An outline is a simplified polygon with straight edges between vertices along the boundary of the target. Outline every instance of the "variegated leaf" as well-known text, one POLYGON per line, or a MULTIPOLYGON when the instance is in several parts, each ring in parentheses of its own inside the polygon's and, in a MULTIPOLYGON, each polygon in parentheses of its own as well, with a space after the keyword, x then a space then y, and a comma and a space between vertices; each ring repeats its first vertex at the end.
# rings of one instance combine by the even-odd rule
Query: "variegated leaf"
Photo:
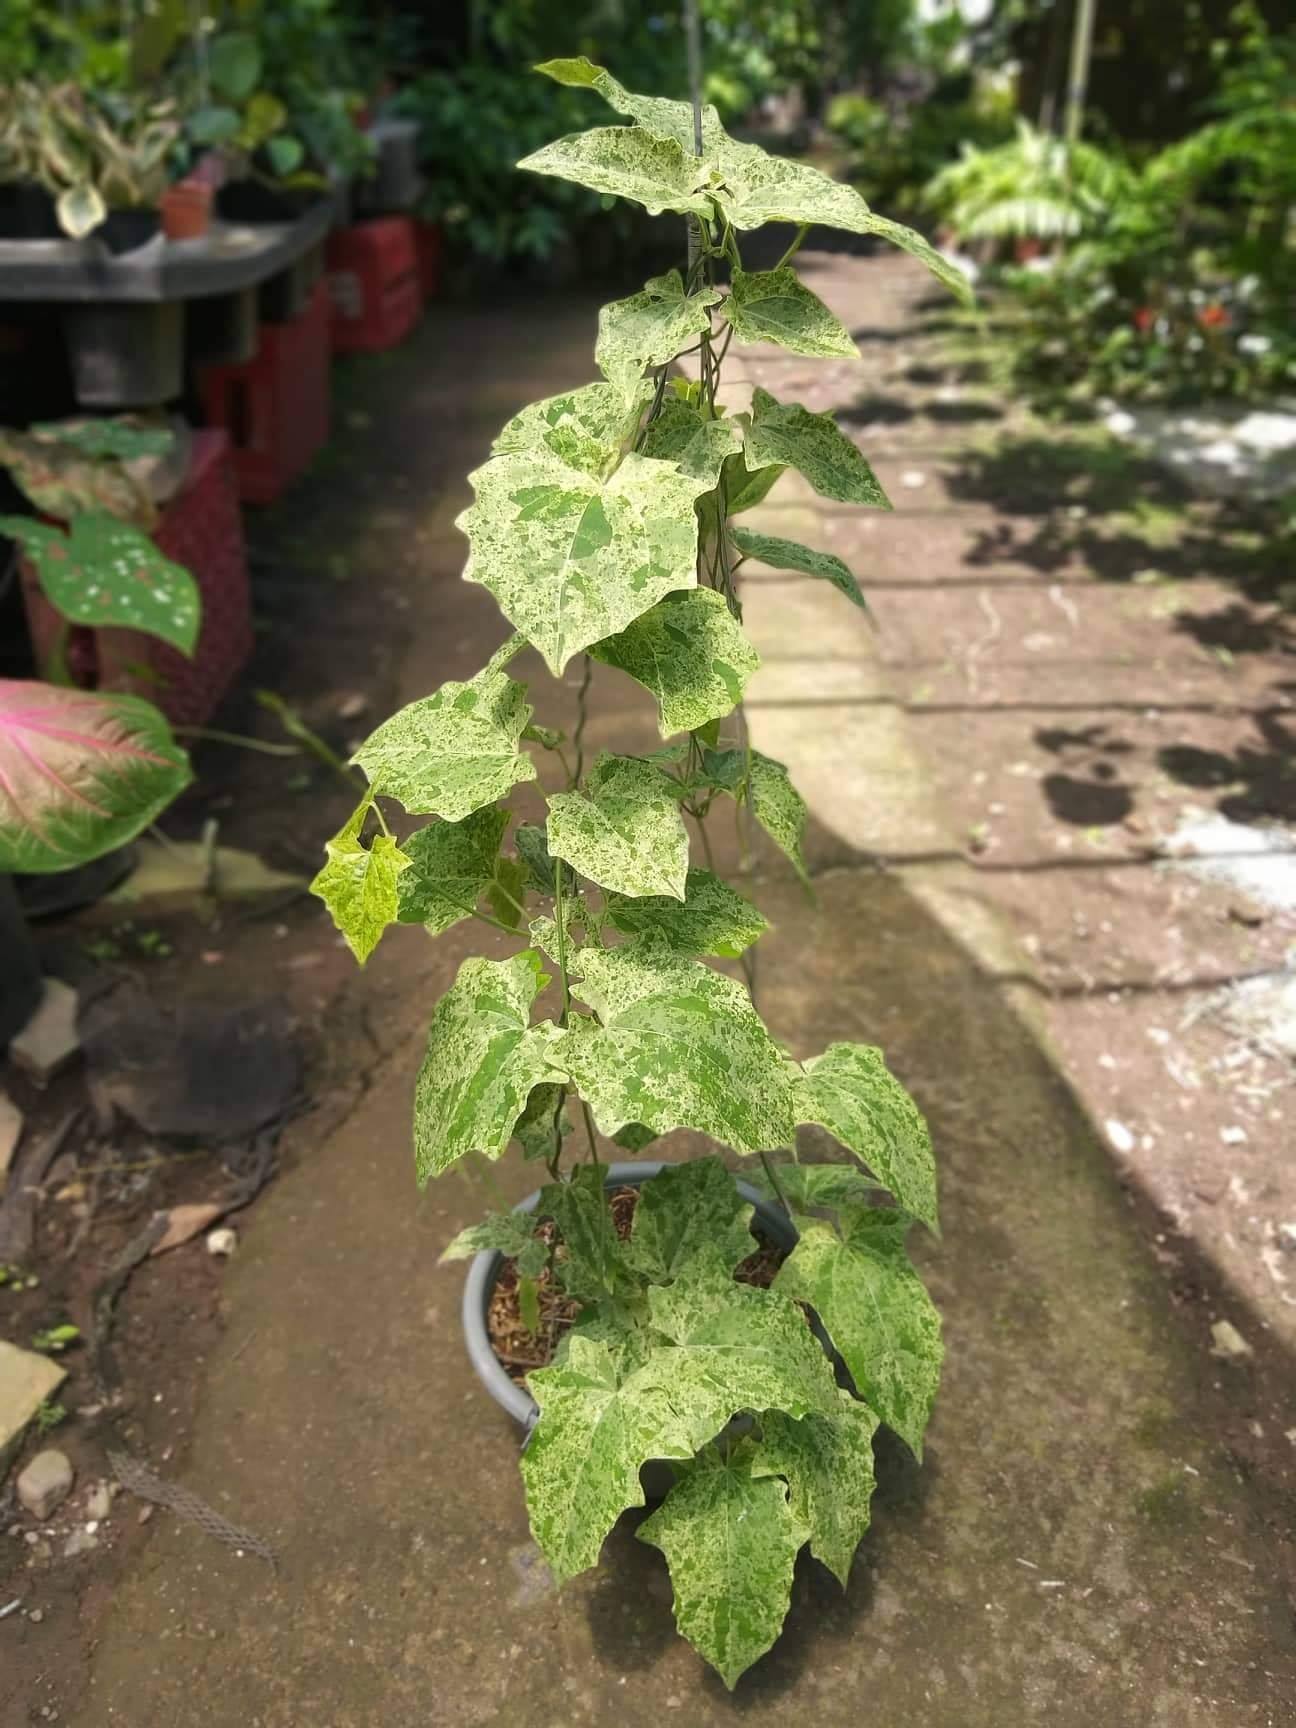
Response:
POLYGON ((839 318, 801 281, 791 264, 767 271, 749 272, 734 268, 731 293, 722 309, 738 340, 748 343, 774 343, 800 355, 824 357, 858 357, 858 348, 839 318))
POLYGON ((457 520, 473 547, 464 578, 487 586, 511 621, 543 655, 551 671, 558 676, 575 653, 622 629, 669 592, 696 584, 697 521, 692 504, 707 482, 681 474, 671 465, 631 453, 605 483, 542 452, 515 451, 495 458, 469 477, 477 494, 476 503, 457 520))
POLYGON ((718 1158, 702 1158, 665 1168, 641 1186, 624 1258, 632 1269, 655 1283, 666 1283, 685 1273, 701 1252, 718 1253, 724 1269, 730 1271, 755 1251, 757 1245, 750 1228, 754 1208, 742 1201, 733 1176, 718 1158))
POLYGON ((571 467, 601 479, 613 470, 634 433, 651 388, 628 394, 617 385, 601 381, 533 403, 508 422, 492 444, 492 455, 531 451, 545 451, 571 467))
POLYGON ((361 836, 372 802, 372 793, 367 795, 342 829, 325 846, 327 861, 310 885, 311 891, 324 902, 334 922, 361 965, 367 961, 388 926, 398 918, 398 881, 410 862, 391 835, 376 833, 367 846, 361 836))
POLYGON ((802 850, 807 811, 804 801, 793 786, 785 765, 754 750, 751 754, 748 794, 752 810, 757 820, 792 864, 803 881, 808 881, 802 850))
POLYGON ((549 800, 548 839, 550 852, 605 889, 632 896, 666 894, 683 901, 688 861, 688 839, 678 805, 663 774, 639 758, 600 755, 580 791, 553 795, 549 800))
POLYGON ((592 657, 625 672, 654 694, 659 702, 661 736, 697 728, 729 714, 741 702, 747 680, 759 665, 759 657, 722 595, 712 589, 696 588, 668 596, 622 631, 591 648, 592 657))
POLYGON ((562 1245, 560 1272, 565 1291, 582 1301, 593 1302, 613 1294, 626 1277, 624 1255, 611 1215, 601 1166, 588 1164, 577 1166, 566 1180, 548 1184, 541 1192, 539 1212, 553 1219, 562 1245))
POLYGON ((565 1088, 558 1084, 545 1082, 532 1089, 525 1108, 514 1125, 513 1135, 518 1141, 525 1159, 551 1161, 561 1149, 562 1140, 572 1132, 572 1126, 567 1112, 565 1088))
POLYGON ((831 554, 807 547, 795 542, 739 526, 731 528, 730 533, 735 543, 746 556, 777 569, 794 571, 828 580, 858 606, 867 610, 867 604, 855 576, 842 560, 831 554))
POLYGON ((606 897, 611 924, 628 935, 664 944, 680 953, 735 958, 756 942, 768 926, 762 914, 723 880, 706 869, 690 868, 687 874, 684 904, 667 897, 628 898, 614 894, 606 897))
POLYGON ((402 872, 398 885, 400 923, 422 923, 432 935, 440 934, 471 915, 479 899, 494 879, 500 843, 508 822, 508 812, 493 806, 477 811, 460 822, 438 822, 412 833, 401 845, 410 867, 402 872))
POLYGON ((776 463, 796 468, 818 494, 834 500, 889 509, 890 503, 860 450, 839 429, 828 414, 812 412, 799 405, 780 403, 759 386, 754 392, 752 413, 748 418, 744 457, 750 471, 776 463))
POLYGON ((567 180, 599 192, 641 203, 652 216, 667 210, 708 218, 713 212, 712 201, 702 189, 710 171, 674 139, 657 137, 637 127, 615 127, 593 129, 554 141, 517 162, 520 169, 567 180))
POLYGON ((739 423, 731 417, 710 418, 703 415, 697 406, 671 393, 663 398, 658 416, 648 425, 642 444, 642 455, 677 463, 681 472, 706 481, 709 489, 717 485, 722 467, 730 456, 737 456, 737 466, 745 476, 746 470, 740 454, 742 445, 739 423))
POLYGON ((595 360, 609 381, 634 400, 646 369, 666 364, 711 326, 710 308, 721 298, 717 291, 706 287, 686 295, 680 271, 676 269, 649 281, 641 292, 607 304, 600 310, 595 360))
POLYGON ((808 1529, 811 1552, 831 1570, 845 1589, 855 1552, 870 1523, 872 1495, 874 1491, 873 1437, 879 1421, 869 1408, 841 1390, 836 1411, 830 1417, 814 1412, 796 1420, 774 1410, 761 1415, 761 1438, 754 1455, 752 1473, 757 1478, 775 1474, 787 1480, 792 1514, 808 1529))
MULTIPOLYGON (((634 120, 646 131, 660 138, 672 139, 691 154, 694 150, 695 135, 693 105, 685 101, 642 96, 629 92, 606 70, 581 57, 552 60, 538 65, 534 68, 564 86, 592 88, 616 111, 634 120)), ((704 151, 718 146, 725 136, 715 107, 707 103, 702 109, 701 122, 704 151)))
POLYGON ((822 1125, 852 1151, 909 1214, 936 1230, 938 1225, 935 1165, 928 1126, 910 1095, 888 1070, 879 1048, 851 1043, 834 1043, 821 1055, 806 1062, 798 1087, 800 1119, 822 1125))

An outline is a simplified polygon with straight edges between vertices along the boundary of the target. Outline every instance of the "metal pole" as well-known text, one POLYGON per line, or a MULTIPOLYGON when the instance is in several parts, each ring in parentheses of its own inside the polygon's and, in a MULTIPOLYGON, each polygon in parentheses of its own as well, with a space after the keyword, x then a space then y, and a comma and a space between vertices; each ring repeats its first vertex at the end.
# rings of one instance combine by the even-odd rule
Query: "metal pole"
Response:
MULTIPOLYGON (((686 36, 689 87, 693 113, 694 153, 700 158, 702 154, 702 56, 699 0, 685 0, 684 16, 686 36)), ((687 220, 688 246, 688 284, 693 286, 701 252, 701 228, 697 218, 691 215, 687 220)))
POLYGON ((1091 57, 1096 0, 1076 0, 1065 107, 1064 137, 1068 151, 1075 145, 1081 133, 1091 57))

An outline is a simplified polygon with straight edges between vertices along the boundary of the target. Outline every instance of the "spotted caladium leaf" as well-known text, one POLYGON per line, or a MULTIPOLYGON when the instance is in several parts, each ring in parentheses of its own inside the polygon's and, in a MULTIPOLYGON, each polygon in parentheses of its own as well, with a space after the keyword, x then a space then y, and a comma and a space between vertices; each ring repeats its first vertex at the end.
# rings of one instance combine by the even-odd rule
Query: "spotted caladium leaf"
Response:
POLYGON ((567 1111, 565 1089, 559 1084, 545 1082, 532 1089, 525 1108, 514 1125, 513 1135, 518 1141, 525 1159, 551 1161, 561 1149, 562 1140, 573 1130, 567 1111))
POLYGON ((886 1067, 881 1050, 860 1044, 834 1043, 820 1056, 806 1062, 798 1090, 800 1119, 822 1125, 860 1159, 906 1212, 936 1230, 938 1222, 935 1167, 929 1128, 912 1098, 886 1067))
POLYGON ((780 1633, 789 1606, 795 1557, 811 1532, 793 1509, 785 1482, 775 1475, 754 1475, 752 1447, 740 1444, 726 1456, 711 1450, 686 1467, 660 1507, 637 1529, 637 1538, 660 1549, 667 1559, 674 1593, 674 1613, 678 1631, 719 1674, 731 1692, 741 1675, 771 1647, 780 1633))
POLYGON ((616 384, 600 382, 529 405, 507 423, 492 445, 492 455, 539 450, 550 453, 571 467, 602 479, 615 467, 636 429, 651 386, 641 393, 628 393, 616 384))
POLYGON ((911 1221, 905 1214, 883 1208, 840 1207, 840 1231, 825 1223, 809 1223, 776 1277, 775 1288, 815 1309, 865 1402, 921 1457, 923 1437, 938 1384, 943 1352, 939 1315, 906 1254, 905 1239, 911 1221))
POLYGON ((553 1219, 563 1247, 559 1270, 565 1290, 582 1301, 595 1301, 614 1293, 625 1277, 623 1254, 608 1203, 601 1166, 586 1164, 577 1166, 565 1181, 548 1184, 541 1192, 539 1211, 553 1219))
POLYGON ((779 1409, 792 1416, 835 1410, 837 1391, 828 1361, 797 1307, 774 1292, 737 1284, 723 1273, 708 1280, 648 1288, 649 1335, 627 1359, 636 1365, 624 1374, 607 1342, 580 1328, 573 1332, 563 1363, 530 1374, 527 1383, 540 1408, 540 1419, 521 1458, 533 1536, 560 1583, 596 1563, 606 1535, 625 1508, 645 1504, 638 1471, 650 1458, 689 1459, 743 1409, 779 1409))
POLYGON ((678 268, 649 281, 641 292, 605 305, 600 311, 595 360, 609 381, 634 397, 646 370, 670 362, 701 333, 711 328, 711 308, 721 297, 718 291, 706 287, 687 294, 678 268))
POLYGON ((870 1521, 874 1487, 873 1438, 879 1420, 867 1407, 842 1390, 833 1416, 812 1413, 795 1420, 773 1410, 761 1415, 761 1439, 753 1455, 752 1476, 780 1475, 788 1482, 791 1510, 799 1522, 808 1528, 811 1551, 846 1587, 854 1555, 870 1521))
POLYGON ((598 759, 580 791, 554 795, 549 799, 548 838, 550 852, 604 888, 631 896, 665 894, 684 900, 689 841, 678 806, 667 780, 658 769, 640 759, 603 754, 598 759))
POLYGON ((706 869, 690 868, 687 873, 684 903, 665 897, 628 898, 614 894, 607 897, 609 921, 626 934, 663 944, 682 953, 736 958, 757 940, 769 925, 761 913, 724 881, 706 869))
POLYGON ((693 403, 668 394, 663 400, 659 414, 647 427, 642 445, 642 453, 647 456, 676 463, 682 472, 705 480, 709 489, 718 483, 722 466, 729 457, 737 455, 737 466, 745 476, 746 470, 740 454, 742 441, 738 421, 728 416, 713 418, 706 416, 693 403))
POLYGON ((818 494, 834 500, 889 509, 890 503, 859 448, 838 429, 830 415, 812 412, 798 405, 778 403, 769 393, 758 387, 754 392, 752 413, 746 420, 745 460, 752 471, 774 463, 796 468, 818 494))
POLYGON ((473 957, 462 964, 454 983, 438 1004, 430 1026, 426 1053, 416 1084, 414 1122, 416 1169, 420 1185, 474 1150, 494 1160, 503 1153, 535 1085, 555 1078, 545 1058, 553 1030, 550 1024, 530 1025, 530 1005, 548 982, 537 953, 527 950, 499 963, 473 957))
POLYGON ((748 272, 734 268, 731 294, 724 303, 723 312, 739 341, 750 343, 774 343, 796 353, 809 356, 858 358, 858 348, 840 319, 799 279, 793 266, 785 265, 768 271, 748 272))
POLYGON ((95 627, 113 626, 152 634, 191 655, 201 626, 201 598, 191 572, 166 558, 146 533, 103 512, 84 512, 73 517, 69 532, 20 516, 0 517, 0 531, 18 540, 37 571, 43 592, 59 612, 73 623, 95 627))
POLYGON ((0 679, 0 872, 45 873, 70 869, 129 841, 158 816, 191 780, 188 758, 175 743, 164 716, 149 703, 133 696, 89 693, 35 682, 0 679))
POLYGON ((613 1136, 628 1123, 639 1123, 659 1134, 687 1125, 745 1153, 791 1145, 794 1128, 790 1067, 740 984, 696 962, 637 944, 614 950, 583 949, 578 966, 582 979, 576 993, 594 1009, 598 1022, 580 1016, 554 1041, 553 1060, 588 1099, 602 1132, 613 1136))
POLYGON ((696 584, 697 523, 692 502, 706 487, 706 480, 681 474, 671 465, 631 453, 605 483, 542 452, 516 452, 498 456, 470 476, 477 500, 457 521, 473 548, 463 576, 488 588, 511 621, 543 655, 551 671, 558 676, 575 653, 622 629, 669 592, 696 584))
POLYGON ((127 462, 148 457, 160 457, 169 453, 175 444, 175 434, 170 428, 141 426, 117 418, 92 418, 81 420, 54 421, 32 425, 31 434, 40 441, 60 444, 89 457, 127 462))
MULTIPOLYGON (((614 110, 634 120, 646 131, 660 138, 672 139, 691 154, 694 149, 694 115, 692 105, 684 101, 642 96, 629 92, 607 71, 582 56, 552 60, 534 68, 562 85, 591 88, 603 97, 614 110)), ((725 135, 716 109, 709 103, 702 108, 701 123, 704 149, 718 145, 725 135)))
POLYGON ((535 1234, 537 1221, 534 1214, 516 1211, 491 1214, 460 1232, 442 1252, 438 1259, 442 1262, 470 1258, 483 1251, 496 1251, 516 1260, 519 1276, 536 1278, 545 1268, 548 1258, 548 1245, 535 1234))
POLYGON ((806 547, 795 542, 742 527, 734 527, 730 531, 734 541, 746 556, 777 569, 790 570, 828 580, 860 608, 867 610, 867 603, 855 577, 843 561, 831 554, 806 547))
POLYGON ((747 680, 759 665, 759 657, 721 594, 711 589, 697 588, 668 596, 622 631, 590 648, 593 657, 628 674, 658 697, 661 735, 696 729, 729 714, 742 700, 747 680))
POLYGON ((622 197, 642 204, 651 216, 667 210, 704 217, 712 215, 712 202, 701 187, 710 171, 672 138, 659 138, 637 127, 598 128, 554 141, 520 160, 517 165, 520 169, 564 179, 604 194, 622 197))
POLYGON ((522 686, 490 666, 466 683, 450 681, 429 697, 410 703, 371 734, 352 759, 364 769, 376 794, 396 798, 411 814, 436 814, 453 823, 506 795, 514 783, 536 779, 535 763, 519 747, 519 738, 532 713, 522 686))
POLYGON ((374 834, 367 845, 361 835, 374 798, 370 791, 337 835, 326 843, 327 862, 311 883, 311 891, 323 901, 361 966, 368 960, 388 926, 397 920, 399 907, 399 878, 411 862, 393 838, 385 833, 374 834))
POLYGON ((666 1167, 641 1186, 625 1258, 630 1267, 654 1283, 666 1283, 685 1273, 701 1253, 719 1254, 724 1270, 730 1271, 757 1249, 750 1227, 754 1209, 741 1200, 734 1178, 718 1158, 702 1158, 666 1167))
POLYGON ((98 460, 66 439, 55 439, 0 428, 0 463, 8 468, 18 486, 37 509, 66 522, 85 510, 101 511, 142 528, 150 528, 156 520, 156 508, 145 486, 121 463, 98 460))
POLYGON ((460 822, 438 822, 416 831, 401 843, 409 867, 401 872, 398 884, 398 922, 423 924, 433 936, 471 916, 478 901, 495 879, 500 842, 508 822, 507 811, 493 806, 475 812, 460 822))

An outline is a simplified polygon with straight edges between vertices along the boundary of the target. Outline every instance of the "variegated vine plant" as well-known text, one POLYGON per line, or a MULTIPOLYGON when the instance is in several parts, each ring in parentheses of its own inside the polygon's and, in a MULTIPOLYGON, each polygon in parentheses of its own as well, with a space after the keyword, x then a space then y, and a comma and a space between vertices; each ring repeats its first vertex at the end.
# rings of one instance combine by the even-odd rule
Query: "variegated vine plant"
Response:
POLYGON ((883 236, 910 251, 959 292, 964 282, 920 237, 874 215, 851 188, 726 136, 715 113, 674 101, 637 97, 582 58, 539 68, 562 83, 590 86, 631 122, 561 139, 519 164, 693 220, 693 263, 602 309, 595 355, 603 380, 527 407, 501 430, 459 523, 472 548, 464 575, 493 594, 516 631, 477 676, 414 702, 380 726, 355 754, 371 784, 313 884, 362 963, 393 921, 440 933, 471 915, 528 942, 509 959, 469 958, 435 1010, 416 1090, 414 1140, 420 1182, 474 1153, 497 1160, 514 1139, 550 1173, 538 1215, 494 1215, 460 1235, 449 1257, 495 1248, 517 1258, 524 1323, 535 1327, 537 1278, 556 1278, 582 1309, 551 1363, 528 1378, 540 1414, 521 1461, 533 1534, 560 1582, 593 1566, 618 1515, 644 1502, 640 1470, 649 1459, 675 1460, 675 1486, 637 1532, 669 1561, 679 1629, 731 1685, 774 1642, 787 1612, 795 1556, 805 1544, 844 1583, 870 1513, 873 1432, 885 1422, 919 1454, 943 1354, 938 1316, 905 1251, 912 1221, 937 1228, 931 1140, 920 1114, 874 1048, 841 1042, 800 1065, 769 1034, 744 986, 698 958, 743 956, 766 926, 760 912, 709 869, 691 865, 686 816, 701 826, 717 801, 736 800, 800 870, 805 808, 782 765, 749 746, 739 704, 758 657, 743 633, 734 576, 744 557, 830 581, 862 606, 857 580, 838 559, 735 523, 791 466, 824 498, 887 507, 868 462, 828 417, 756 390, 750 413, 727 414, 716 400, 720 363, 733 336, 819 357, 857 352, 840 320, 798 280, 790 260, 812 223, 883 236), (514 828, 501 800, 538 774, 526 742, 566 757, 564 736, 534 723, 526 690, 507 669, 527 643, 559 678, 579 655, 622 670, 656 697, 665 747, 645 755, 604 754, 548 797, 546 825, 514 828), (769 1289, 735 1281, 734 1270, 754 1249, 750 1211, 718 1157, 675 1166, 643 1185, 628 1240, 619 1241, 606 1201, 595 1129, 630 1150, 686 1126, 764 1164, 767 1188, 792 1215, 800 1235, 769 1289), (745 270, 739 236, 768 222, 796 224, 797 237, 776 269, 745 270), (803 1165, 769 1158, 794 1146, 798 1123, 822 1125, 854 1155, 850 1163, 803 1165), (589 1159, 563 1171, 568 1108, 579 1100, 589 1159), (435 821, 398 841, 382 810, 388 799, 435 821), (551 961, 559 989, 554 1018, 532 1018, 551 961), (697 356, 699 377, 670 376, 673 362, 697 356))

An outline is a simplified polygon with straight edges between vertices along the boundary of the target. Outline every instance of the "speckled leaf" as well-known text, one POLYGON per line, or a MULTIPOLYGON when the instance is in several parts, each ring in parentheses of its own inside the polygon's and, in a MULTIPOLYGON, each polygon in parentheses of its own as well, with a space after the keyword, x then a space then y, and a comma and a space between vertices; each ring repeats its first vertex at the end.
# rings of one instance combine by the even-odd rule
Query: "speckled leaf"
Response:
POLYGON ((399 878, 399 922, 422 924, 436 936, 470 915, 494 876, 499 846, 508 821, 508 812, 493 806, 473 813, 461 822, 438 822, 416 831, 401 843, 409 865, 399 878))
MULTIPOLYGON (((877 1195, 878 1184, 856 1164, 812 1164, 776 1163, 773 1167, 782 1194, 795 1211, 804 1211, 816 1208, 835 1209, 843 1205, 869 1204, 877 1195)), ((776 1191, 763 1172, 753 1172, 752 1179, 774 1197, 776 1191)))
POLYGON ((787 1479, 792 1514, 808 1529, 812 1554, 830 1569, 845 1589, 855 1553, 871 1519, 871 1499, 874 1489, 873 1436, 879 1423, 875 1414, 843 1390, 833 1416, 811 1413, 797 1420, 772 1410, 761 1417, 761 1438, 754 1455, 752 1473, 756 1478, 774 1475, 787 1479))
POLYGON ((762 503, 785 469, 783 464, 773 463, 754 470, 748 468, 742 455, 726 458, 723 473, 727 516, 732 517, 762 503))
POLYGON ((807 1525, 793 1512, 785 1483, 776 1475, 754 1476, 751 1449, 740 1445, 726 1459, 712 1450, 684 1470, 660 1507, 637 1529, 637 1538, 660 1549, 666 1557, 674 1591, 674 1614, 678 1630, 719 1674, 731 1692, 740 1676, 770 1648, 780 1633, 789 1606, 795 1557, 810 1533, 807 1525))
POLYGON ((751 756, 748 793, 755 818, 788 858, 803 881, 808 880, 802 854, 802 843, 807 816, 806 804, 791 783, 786 766, 753 749, 751 756))
MULTIPOLYGON (((514 843, 517 853, 527 872, 527 885, 542 893, 552 895, 556 888, 555 862, 549 852, 545 828, 532 824, 520 824, 514 834, 514 843)), ((564 882, 571 881, 572 874, 569 867, 564 867, 564 882)))
POLYGON ((615 127, 593 129, 556 140, 517 162, 520 169, 568 180, 598 192, 637 201, 653 216, 667 210, 706 217, 712 215, 712 200, 700 189, 710 171, 674 139, 657 137, 637 127, 615 127))
POLYGON ((663 943, 677 952, 735 958, 756 942, 769 925, 760 912, 724 881, 705 869, 691 867, 687 873, 684 904, 666 897, 627 898, 617 895, 608 895, 608 913, 613 926, 629 935, 663 943))
POLYGON ((790 1068, 740 984, 692 960, 635 945, 615 950, 586 949, 580 956, 581 983, 575 992, 595 1010, 601 1024, 581 1017, 559 1036, 554 1045, 554 1063, 578 1083, 604 1133, 613 1135, 627 1123, 640 1123, 659 1134, 680 1126, 691 1127, 746 1153, 789 1145, 794 1129, 790 1068))
POLYGON ((790 570, 828 580, 858 606, 867 610, 867 603, 855 577, 843 561, 831 554, 806 547, 798 543, 742 527, 734 527, 730 531, 734 541, 746 556, 777 569, 790 570))
POLYGON ((553 1219, 563 1247, 560 1263, 560 1273, 565 1290, 580 1301, 593 1302, 613 1293, 625 1277, 623 1254, 611 1214, 601 1166, 585 1164, 577 1166, 566 1180, 546 1185, 541 1192, 539 1212, 553 1219))
POLYGON ((911 228, 870 211, 866 227, 855 230, 877 236, 905 251, 920 262, 965 305, 973 306, 975 296, 971 283, 962 270, 939 252, 920 234, 911 228))
POLYGON ((201 619, 201 598, 191 572, 166 558, 146 533, 103 512, 83 512, 73 518, 69 532, 20 516, 0 517, 0 531, 18 540, 35 567, 45 595, 63 616, 75 624, 97 627, 109 626, 138 631, 160 638, 190 656, 196 643, 201 619))
POLYGON ((640 1123, 628 1123, 611 1136, 613 1142, 633 1154, 637 1154, 660 1137, 655 1131, 640 1123))
POLYGON ((706 418, 696 406, 669 393, 663 400, 659 414, 647 427, 641 451, 647 456, 676 463, 682 472, 705 480, 709 488, 717 485, 722 466, 730 456, 738 455, 738 468, 747 473, 741 458, 741 436, 738 422, 730 417, 706 418))
POLYGON ((818 494, 834 500, 889 509, 890 503, 861 452, 838 428, 828 414, 814 413, 796 404, 781 404, 759 386, 753 393, 753 411, 748 419, 744 457, 751 471, 775 463, 796 468, 818 494))
MULTIPOLYGON (((479 1252, 494 1250, 512 1258, 523 1255, 537 1240, 535 1234, 537 1220, 534 1214, 515 1210, 491 1214, 462 1230, 441 1253, 438 1261, 445 1262, 474 1257, 479 1252)), ((544 1246, 541 1242, 541 1266, 545 1256, 544 1246)))
POLYGON ((711 327, 710 307, 720 299, 718 291, 706 287, 686 296, 680 271, 675 269, 648 282, 643 291, 601 307, 594 358, 607 379, 634 398, 647 368, 664 365, 711 327))
POLYGON ((328 860, 311 883, 311 891, 324 901, 334 922, 361 965, 367 961, 388 926, 398 917, 398 880, 410 863, 394 839, 382 832, 374 835, 367 847, 361 836, 373 798, 370 793, 335 837, 324 844, 328 860))
POLYGON ((0 461, 27 498, 41 512, 67 523, 84 510, 100 511, 144 529, 154 526, 157 510, 147 487, 123 462, 100 460, 69 437, 57 435, 57 423, 23 432, 0 427, 0 461))
POLYGON ((532 712, 522 686, 489 666, 466 683, 450 681, 429 697, 410 703, 371 734, 352 759, 363 768, 377 794, 394 797, 412 814, 435 814, 454 822, 507 794, 514 783, 536 779, 535 763, 517 745, 532 712))
POLYGON ((849 1043, 834 1043, 821 1055, 806 1062, 798 1089, 800 1120, 820 1124, 852 1151, 896 1200, 898 1206, 936 1231, 938 1226, 936 1176, 931 1139, 927 1124, 910 1095, 888 1070, 879 1048, 849 1043))
POLYGON ((747 680, 758 667, 760 659, 722 595, 712 589, 696 588, 666 597, 622 631, 591 648, 593 657, 626 673, 656 695, 660 710, 659 730, 664 738, 675 732, 695 729, 731 713, 741 701, 747 680))
POLYGON ((525 1160, 551 1160, 561 1148, 562 1141, 573 1129, 567 1112, 565 1089, 557 1083, 542 1083, 532 1089, 525 1108, 514 1125, 513 1136, 518 1140, 525 1160))
POLYGON ((774 343, 800 355, 824 357, 858 357, 858 348, 839 318, 801 281, 790 264, 767 271, 749 272, 734 268, 731 293, 722 310, 739 341, 749 343, 774 343))
POLYGON ((841 1207, 839 1233, 826 1223, 810 1223, 776 1277, 775 1289, 814 1308, 850 1372, 861 1398, 921 1456, 923 1436, 937 1389, 943 1353, 939 1315, 907 1256, 904 1239, 911 1222, 903 1213, 881 1209, 841 1207))
POLYGON ((53 421, 34 424, 30 429, 31 435, 42 443, 50 442, 67 447, 93 459, 105 458, 122 462, 167 455, 176 446, 176 432, 169 427, 139 425, 123 419, 98 417, 81 420, 53 421))
POLYGON ((416 1169, 420 1186, 470 1151, 495 1159, 504 1152, 534 1085, 555 1078, 546 1056, 553 1030, 550 1024, 529 1025, 531 1003, 548 981, 537 952, 527 950, 499 963, 475 957, 463 963, 454 983, 437 1005, 429 1030, 426 1053, 417 1080, 414 1113, 416 1169))
POLYGON ((659 1336, 627 1352, 615 1351, 595 1327, 574 1330, 562 1362, 529 1375, 528 1385, 540 1408, 540 1419, 521 1458, 532 1533, 559 1582, 596 1564, 605 1537, 624 1509, 645 1504, 638 1471, 649 1458, 690 1459, 742 1409, 779 1409, 793 1416, 835 1409, 837 1393, 828 1361, 796 1306, 771 1291, 739 1285, 723 1275, 704 1285, 678 1283, 648 1290, 653 1329, 659 1336))
MULTIPOLYGON (((535 70, 566 86, 591 88, 601 95, 614 110, 631 118, 654 136, 673 139, 691 154, 694 149, 694 119, 692 105, 684 101, 637 95, 628 91, 606 70, 580 57, 550 60, 536 66, 535 70)), ((704 149, 718 145, 725 135, 715 108, 708 103, 702 110, 702 132, 704 149)))
POLYGON ((520 860, 510 857, 499 857, 495 863, 494 874, 486 889, 486 899, 495 917, 511 930, 519 930, 526 913, 525 902, 527 871, 525 866, 520 860))
POLYGON ((548 838, 550 853, 569 862, 579 873, 611 891, 632 896, 666 894, 683 901, 688 861, 688 840, 681 814, 667 781, 658 769, 640 759, 602 754, 587 777, 582 791, 554 795, 549 799, 548 838))
POLYGON ((625 1257, 630 1267, 657 1284, 677 1278, 701 1250, 719 1254, 724 1270, 730 1271, 756 1250, 756 1243, 749 1227, 754 1208, 742 1201, 733 1176, 718 1158, 710 1157, 667 1167, 641 1186, 625 1257))
POLYGON ((577 652, 622 629, 670 591, 696 585, 697 523, 693 503, 707 482, 681 474, 671 465, 631 453, 604 484, 542 452, 514 452, 494 458, 470 477, 477 495, 475 504, 457 520, 473 547, 463 576, 488 588, 511 621, 542 654, 556 676, 577 652))
POLYGON ((191 780, 188 758, 175 743, 164 716, 148 702, 133 696, 90 693, 28 680, 0 679, 0 872, 50 873, 86 863, 129 841, 157 817, 191 780))
POLYGON ((611 472, 636 429, 650 390, 627 395, 617 384, 599 382, 531 404, 509 421, 492 444, 492 455, 538 450, 548 452, 571 467, 600 478, 611 472))

